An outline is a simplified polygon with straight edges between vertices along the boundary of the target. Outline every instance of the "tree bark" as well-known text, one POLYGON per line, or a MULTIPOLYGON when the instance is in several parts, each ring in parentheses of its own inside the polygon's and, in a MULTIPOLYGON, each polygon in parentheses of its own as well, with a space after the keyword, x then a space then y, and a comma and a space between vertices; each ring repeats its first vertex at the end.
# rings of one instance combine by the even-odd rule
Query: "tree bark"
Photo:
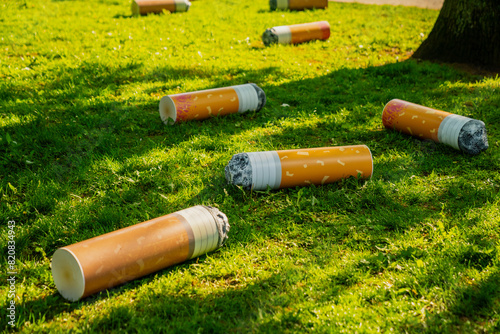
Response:
POLYGON ((452 63, 464 63, 500 69, 500 0, 445 0, 439 15, 433 28, 428 37, 417 50, 412 57, 417 59, 434 60, 452 63))

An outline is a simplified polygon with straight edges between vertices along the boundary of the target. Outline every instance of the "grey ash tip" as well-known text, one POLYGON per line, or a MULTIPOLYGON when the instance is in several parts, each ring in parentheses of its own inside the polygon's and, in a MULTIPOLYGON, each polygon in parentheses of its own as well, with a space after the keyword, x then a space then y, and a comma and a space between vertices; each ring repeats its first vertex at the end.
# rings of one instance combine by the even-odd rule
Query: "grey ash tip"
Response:
POLYGON ((210 213, 214 218, 216 223, 219 234, 218 247, 221 247, 225 242, 228 238, 228 233, 230 229, 230 227, 227 216, 219 210, 216 208, 209 206, 204 206, 210 213))
POLYGON ((274 43, 275 44, 277 44, 279 40, 279 38, 274 29, 273 28, 269 28, 263 33, 262 37, 263 43, 267 46, 274 43))
POLYGON ((484 122, 477 120, 472 119, 464 125, 460 131, 458 139, 459 148, 463 151, 472 155, 476 155, 485 150, 489 147, 488 143, 486 130, 484 122))
POLYGON ((228 182, 234 185, 238 185, 242 186, 245 190, 250 190, 252 185, 252 168, 249 157, 247 153, 241 153, 233 155, 233 156, 225 168, 225 177, 228 182))
POLYGON ((269 1, 270 9, 273 11, 277 9, 277 0, 271 0, 269 1))
POLYGON ((256 111, 258 111, 264 107, 266 103, 266 97, 265 93, 260 87, 255 84, 252 83, 251 85, 255 90, 257 94, 258 98, 258 105, 256 111))

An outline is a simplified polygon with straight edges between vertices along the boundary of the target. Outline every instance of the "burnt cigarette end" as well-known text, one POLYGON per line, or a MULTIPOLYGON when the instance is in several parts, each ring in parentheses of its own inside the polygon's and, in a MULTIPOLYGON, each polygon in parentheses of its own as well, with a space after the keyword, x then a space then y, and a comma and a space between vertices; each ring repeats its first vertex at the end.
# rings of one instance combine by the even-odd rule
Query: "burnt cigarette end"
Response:
POLYGON ((464 125, 460 131, 458 139, 459 148, 463 151, 472 155, 477 155, 481 152, 485 150, 489 147, 488 143, 486 130, 484 122, 477 120, 472 119, 464 125))
POLYGON ((277 0, 270 0, 269 3, 271 11, 273 11, 277 9, 277 0))
POLYGON ((255 90, 257 94, 258 98, 258 104, 256 110, 257 111, 261 110, 265 105, 266 103, 266 97, 265 93, 260 87, 255 84, 251 83, 252 86, 255 90))
POLYGON ((241 186, 246 190, 250 190, 252 185, 252 168, 249 157, 247 153, 241 153, 233 155, 233 156, 225 168, 225 177, 228 183, 241 186))
POLYGON ((279 40, 278 34, 276 32, 273 28, 269 28, 263 33, 262 37, 263 43, 267 46, 269 46, 271 44, 277 44, 279 40))
POLYGON ((216 208, 208 206, 204 206, 210 213, 214 218, 217 226, 219 236, 218 243, 218 247, 221 247, 225 242, 228 238, 228 233, 230 229, 230 227, 227 216, 219 210, 216 208))

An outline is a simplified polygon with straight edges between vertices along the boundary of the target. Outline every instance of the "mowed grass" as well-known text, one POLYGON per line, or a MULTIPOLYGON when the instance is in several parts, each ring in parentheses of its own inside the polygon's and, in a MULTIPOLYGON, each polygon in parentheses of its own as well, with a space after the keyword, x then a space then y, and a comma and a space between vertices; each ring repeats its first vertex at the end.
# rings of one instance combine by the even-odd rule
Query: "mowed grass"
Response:
POLYGON ((25 332, 180 332, 184 333, 273 332, 384 332, 479 333, 500 331, 500 193, 500 78, 468 74, 450 66, 407 60, 431 30, 439 12, 417 8, 330 3, 328 10, 270 12, 267 0, 250 1, 208 0, 193 1, 190 12, 132 17, 128 0, 57 1, 53 0, 8 0, 0 3, 0 158, 1 322, 4 329, 25 332), (199 204, 215 206, 228 216, 231 227, 227 244, 215 252, 70 304, 58 294, 50 273, 50 259, 57 248, 199 204), (250 193, 225 182, 223 169, 234 153, 355 144, 368 144, 374 157, 374 176, 368 181, 349 179, 328 185, 250 193), (380 122, 383 106, 394 97, 485 121, 491 148, 477 156, 468 156, 452 148, 385 130, 380 122), (254 82, 265 90, 268 101, 262 111, 166 126, 159 120, 158 103, 163 95, 246 83, 254 82), (265 48, 260 36, 268 27, 323 20, 330 21, 331 39, 296 45, 277 45, 265 48), (16 328, 7 325, 7 221, 16 221, 16 328))

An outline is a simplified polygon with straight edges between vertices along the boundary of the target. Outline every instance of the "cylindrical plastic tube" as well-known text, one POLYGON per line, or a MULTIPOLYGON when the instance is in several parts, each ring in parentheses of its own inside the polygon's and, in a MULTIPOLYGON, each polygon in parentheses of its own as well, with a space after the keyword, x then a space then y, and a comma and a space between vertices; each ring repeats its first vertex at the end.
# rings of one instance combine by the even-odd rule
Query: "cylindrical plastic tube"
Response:
POLYGON ((234 113, 242 113, 248 111, 258 111, 266 104, 266 97, 264 92, 261 88, 254 84, 244 84, 235 86, 185 93, 171 95, 165 96, 160 100, 159 109, 161 120, 166 124, 172 124, 179 121, 196 120, 206 119, 213 116, 217 116, 234 113))
POLYGON ((315 22, 284 26, 279 26, 267 29, 262 36, 263 41, 266 46, 277 43, 282 44, 296 44, 314 40, 327 40, 330 36, 330 24, 326 21, 315 22))
POLYGON ((383 111, 382 120, 385 127, 391 129, 423 139, 430 139, 436 142, 446 144, 458 150, 461 150, 472 155, 476 155, 488 148, 488 141, 484 122, 466 117, 438 110, 394 98, 386 104, 383 111))
POLYGON ((166 10, 172 12, 184 12, 188 11, 191 5, 190 1, 186 0, 133 0, 132 5, 132 13, 135 15, 145 15, 151 13, 160 13, 166 10))
POLYGON ((276 9, 285 10, 287 9, 292 10, 316 9, 324 9, 328 7, 328 0, 270 0, 269 2, 271 11, 276 9))
POLYGON ((298 186, 314 185, 321 185, 334 182, 351 176, 363 178, 370 178, 373 172, 373 161, 370 149, 365 145, 355 145, 351 146, 329 147, 303 149, 244 153, 235 154, 225 168, 225 177, 228 182, 235 185, 239 185, 248 190, 264 190, 268 187, 275 189, 298 186))
POLYGON ((75 301, 90 295, 162 269, 185 261, 221 247, 226 239, 230 227, 226 216, 217 209, 205 206, 196 206, 131 226, 55 250, 51 263, 53 279, 58 290, 63 297, 71 301, 75 301))

